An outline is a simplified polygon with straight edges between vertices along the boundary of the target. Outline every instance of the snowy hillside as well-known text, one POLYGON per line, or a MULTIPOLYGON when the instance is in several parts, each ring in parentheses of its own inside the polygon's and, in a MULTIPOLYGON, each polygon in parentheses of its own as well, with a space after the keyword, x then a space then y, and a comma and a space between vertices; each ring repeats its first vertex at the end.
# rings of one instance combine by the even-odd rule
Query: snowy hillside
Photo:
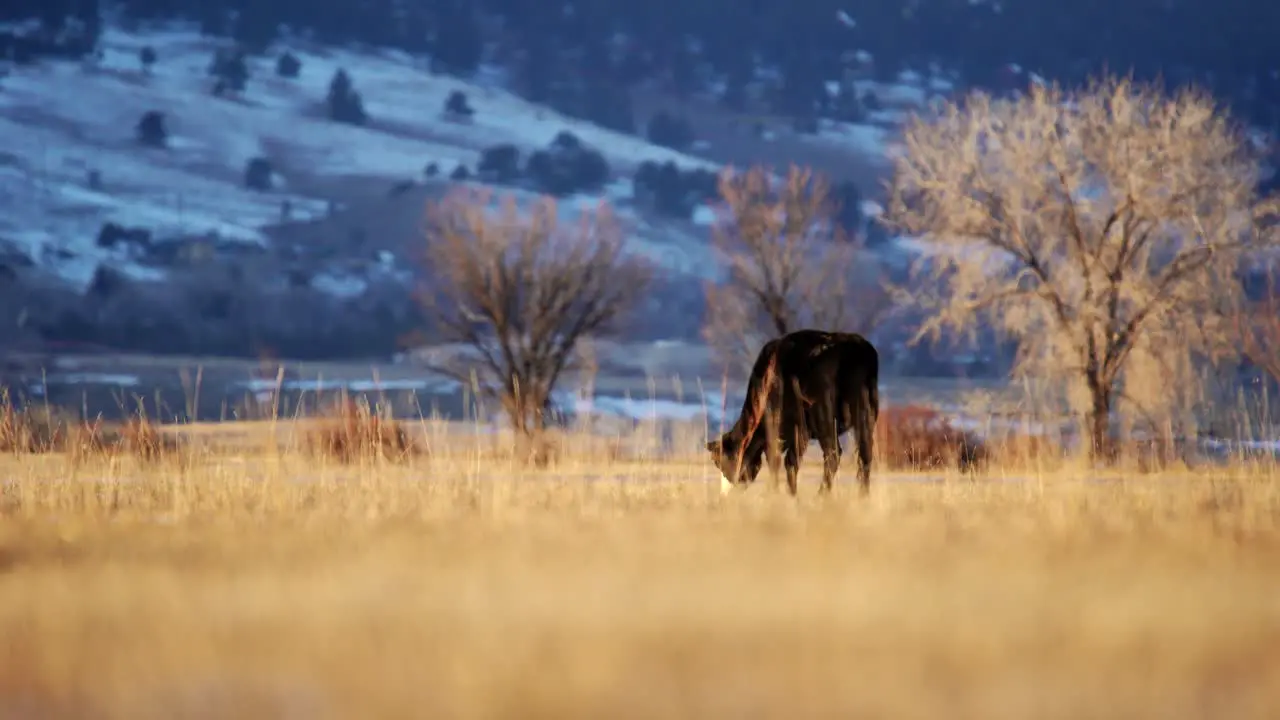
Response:
MULTIPOLYGON (((691 223, 656 223, 629 211, 632 173, 642 161, 674 162, 683 169, 718 169, 718 164, 667 149, 535 106, 502 89, 500 71, 482 71, 474 84, 429 73, 423 61, 398 52, 359 52, 288 42, 248 60, 249 78, 244 92, 214 98, 210 64, 222 44, 182 25, 129 32, 111 26, 103 33, 101 57, 92 62, 49 61, 10 68, 0 82, 0 133, 6 140, 0 151, 0 242, 81 288, 104 263, 137 278, 158 278, 164 271, 138 263, 125 250, 101 248, 94 241, 105 222, 148 229, 156 240, 205 236, 223 242, 264 243, 263 229, 284 222, 307 222, 330 213, 333 194, 317 191, 345 178, 384 178, 393 183, 418 179, 433 163, 444 177, 461 164, 474 170, 482 149, 507 142, 527 153, 544 147, 566 130, 606 156, 613 179, 605 194, 624 212, 639 241, 635 246, 678 273, 708 274, 711 266, 703 238, 712 213, 700 208, 691 223), (364 127, 330 120, 325 102, 330 81, 340 68, 349 74, 371 119, 364 127), (135 127, 149 110, 164 113, 168 147, 150 149, 139 144, 135 127), (245 185, 246 163, 260 156, 272 164, 273 189, 254 191, 245 185), (465 93, 475 115, 462 121, 443 116, 445 101, 455 90, 465 93), (278 76, 275 61, 286 49, 302 62, 297 78, 278 76), (154 62, 145 67, 140 57, 146 48, 154 51, 154 62)), ((801 140, 883 158, 888 127, 896 116, 947 88, 945 81, 907 77, 897 84, 861 82, 855 92, 876 94, 884 108, 865 125, 823 121, 818 133, 801 140)), ((565 203, 566 208, 579 208, 598 199, 590 196, 565 203)))
MULTIPOLYGON (((886 82, 850 76, 828 90, 875 99, 876 109, 861 124, 822 119, 812 133, 799 133, 784 120, 706 109, 674 98, 645 99, 645 83, 636 89, 635 124, 643 128, 659 111, 677 114, 692 124, 693 149, 683 154, 525 101, 507 90, 504 71, 483 65, 470 81, 431 73, 427 60, 396 51, 344 49, 290 37, 246 60, 244 88, 216 93, 215 60, 232 46, 186 25, 171 23, 137 29, 108 24, 92 61, 47 59, 0 68, 0 273, 19 278, 0 299, 0 318, 41 342, 71 342, 129 351, 245 356, 266 347, 285 356, 388 355, 420 321, 409 285, 426 203, 462 179, 531 201, 550 181, 533 175, 534 152, 550 152, 556 172, 582 173, 582 155, 565 144, 566 133, 608 164, 604 176, 559 186, 565 219, 608 199, 629 236, 629 247, 666 269, 629 340, 682 339, 697 342, 704 280, 722 274, 708 239, 716 214, 713 173, 725 164, 807 165, 869 188, 882 170, 896 116, 947 90, 941 73, 886 82), (328 95, 339 70, 348 76, 368 118, 362 125, 338 122, 328 95), (481 157, 506 144, 519 153, 517 173, 480 172, 481 157), (645 162, 674 164, 681 173, 636 173, 645 162), (162 141, 146 142, 146 129, 159 113, 162 141), (444 112, 462 94, 472 113, 444 112), (298 73, 282 71, 281 59, 296 58, 298 73)), ((863 216, 876 215, 878 204, 864 196, 863 216)))
POLYGON ((673 161, 686 168, 716 165, 535 107, 506 92, 429 74, 414 59, 396 53, 360 54, 351 51, 290 49, 303 62, 300 77, 289 79, 275 75, 275 53, 252 59, 246 91, 234 97, 212 98, 209 66, 218 44, 187 29, 132 33, 110 28, 103 34, 104 55, 98 63, 49 62, 12 68, 0 83, 0 204, 0 237, 40 264, 73 282, 86 283, 101 260, 141 275, 141 269, 93 244, 104 221, 149 228, 157 238, 214 234, 220 239, 262 243, 262 227, 279 222, 287 201, 290 221, 303 221, 323 215, 328 204, 293 189, 317 178, 382 177, 397 180, 420 178, 426 165, 436 163, 445 174, 460 164, 474 167, 481 148, 508 142, 526 151, 543 147, 565 129, 604 154, 615 173, 628 175, 642 160, 673 161), (361 93, 372 121, 365 127, 336 123, 325 115, 324 101, 330 80, 337 69, 345 68, 361 93), (169 136, 168 148, 143 148, 135 138, 135 124, 149 110, 164 112, 169 136), (245 163, 258 156, 272 160, 277 188, 267 193, 250 190, 244 184, 245 163), (455 89, 466 92, 476 115, 465 124, 441 118, 446 97, 455 89), (157 61, 145 71, 138 57, 143 47, 154 48, 157 61))

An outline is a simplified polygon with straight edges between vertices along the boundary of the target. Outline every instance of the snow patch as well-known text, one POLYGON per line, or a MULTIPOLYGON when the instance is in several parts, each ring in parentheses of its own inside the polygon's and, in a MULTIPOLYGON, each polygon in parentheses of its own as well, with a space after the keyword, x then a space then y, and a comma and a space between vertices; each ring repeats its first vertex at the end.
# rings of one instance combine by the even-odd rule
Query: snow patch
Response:
POLYGON ((365 379, 327 380, 323 379, 307 380, 288 380, 278 383, 273 379, 256 378, 238 383, 238 386, 256 393, 267 393, 277 389, 306 392, 322 392, 344 390, 355 392, 401 391, 435 391, 448 388, 450 384, 441 380, 427 379, 395 379, 391 380, 365 379))
POLYGON ((819 141, 844 145, 869 158, 878 159, 887 158, 889 131, 872 125, 834 122, 828 122, 821 125, 819 134, 813 137, 819 141))
POLYGON ((637 421, 654 420, 694 421, 709 418, 718 419, 718 408, 713 406, 662 399, 640 399, 612 396, 599 396, 584 398, 574 395, 565 394, 559 400, 571 409, 574 414, 582 416, 601 415, 619 417, 637 421))
POLYGON ((368 287, 368 282, 362 278, 346 275, 340 275, 333 273, 323 273, 314 277, 311 282, 311 286, 315 289, 338 298, 347 299, 358 297, 364 294, 368 287))
POLYGON ((718 216, 718 212, 711 206, 703 204, 699 204, 694 210, 692 217, 692 222, 696 225, 706 227, 712 226, 717 222, 718 216))

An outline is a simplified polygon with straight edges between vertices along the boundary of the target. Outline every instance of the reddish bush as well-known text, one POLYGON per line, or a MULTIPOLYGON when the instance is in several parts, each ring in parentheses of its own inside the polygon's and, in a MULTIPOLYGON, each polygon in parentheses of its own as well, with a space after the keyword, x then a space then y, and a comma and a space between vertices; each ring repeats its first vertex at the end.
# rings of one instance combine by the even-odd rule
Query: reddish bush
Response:
POLYGON ((129 419, 120 427, 116 443, 120 451, 146 461, 158 460, 171 455, 181 448, 176 439, 162 432, 159 426, 144 416, 140 415, 129 419))
POLYGON ((0 452, 23 454, 63 453, 77 459, 101 455, 132 455, 146 461, 156 460, 179 448, 179 443, 173 438, 162 434, 156 425, 142 417, 131 418, 122 425, 111 425, 98 418, 88 421, 54 407, 35 406, 20 409, 0 397, 0 452))
POLYGON ((400 421, 379 415, 365 403, 359 403, 345 395, 319 419, 319 425, 309 430, 303 441, 308 452, 344 463, 352 462, 363 458, 393 460, 405 459, 417 449, 400 421))
POLYGON ((970 470, 987 456, 983 442, 971 433, 954 428, 946 418, 931 408, 911 405, 881 408, 876 428, 876 446, 880 461, 891 469, 925 470, 946 467, 957 467, 962 470, 970 470))
POLYGON ((1064 458, 1063 449, 1059 442, 1049 436, 1012 432, 989 442, 989 459, 1005 467, 1019 467, 1053 465, 1061 463, 1064 458))

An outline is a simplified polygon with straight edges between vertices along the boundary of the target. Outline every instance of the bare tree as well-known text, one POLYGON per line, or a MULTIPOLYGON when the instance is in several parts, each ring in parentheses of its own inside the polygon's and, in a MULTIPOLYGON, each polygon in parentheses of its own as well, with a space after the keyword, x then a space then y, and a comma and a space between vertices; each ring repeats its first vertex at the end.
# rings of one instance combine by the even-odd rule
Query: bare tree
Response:
POLYGON ((924 252, 913 268, 909 292, 902 292, 928 311, 915 340, 947 330, 971 333, 985 324, 1019 343, 1014 373, 1062 378, 1077 416, 1083 419, 1094 458, 1109 450, 1113 410, 1172 413, 1174 403, 1186 401, 1204 362, 1233 353, 1227 308, 1236 306, 1242 293, 1236 270, 1245 257, 1277 244, 1272 224, 1277 204, 1257 198, 1258 163, 1241 135, 1207 95, 1189 88, 1167 96, 1155 88, 1108 76, 1070 93, 1055 87, 1035 87, 1017 100, 996 100, 980 92, 910 121, 904 129, 903 151, 895 160, 888 220, 905 233, 919 237, 924 252))
POLYGON ((807 327, 834 330, 867 332, 873 329, 888 307, 888 295, 880 284, 877 260, 863 249, 861 238, 847 238, 834 221, 838 210, 831 197, 826 179, 794 164, 779 184, 766 169, 757 166, 741 174, 728 167, 720 176, 719 189, 728 210, 713 229, 714 246, 728 271, 725 282, 706 286, 707 320, 703 336, 726 364, 742 369, 749 368, 763 343, 769 338, 807 327))
POLYGON ((1267 267, 1260 273, 1263 283, 1260 297, 1245 303, 1235 317, 1235 330, 1240 346, 1242 359, 1266 375, 1274 382, 1280 382, 1280 290, 1277 286, 1274 268, 1267 267))
POLYGON ((575 366, 575 345, 588 336, 609 334, 642 296, 651 275, 646 262, 624 253, 624 235, 610 210, 602 203, 595 212, 585 212, 570 227, 560 221, 555 200, 542 197, 523 210, 512 195, 500 200, 495 213, 490 192, 463 189, 451 193, 428 209, 426 257, 430 282, 421 296, 444 341, 459 343, 467 352, 463 355, 430 363, 439 371, 467 385, 478 379, 482 393, 498 400, 519 434, 528 438, 545 429, 556 383, 575 366))

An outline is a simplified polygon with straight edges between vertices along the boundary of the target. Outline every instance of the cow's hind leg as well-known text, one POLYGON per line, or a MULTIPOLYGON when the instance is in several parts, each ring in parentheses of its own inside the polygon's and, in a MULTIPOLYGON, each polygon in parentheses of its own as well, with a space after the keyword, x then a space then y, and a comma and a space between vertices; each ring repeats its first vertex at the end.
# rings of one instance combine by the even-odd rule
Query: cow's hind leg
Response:
POLYGON ((873 434, 865 430, 863 426, 859 426, 855 431, 859 462, 858 477, 859 490, 860 494, 865 495, 869 493, 871 467, 873 448, 873 434))
POLYGON ((814 407, 811 416, 815 436, 818 441, 823 454, 823 476, 819 492, 825 494, 832 489, 834 479, 838 471, 841 459, 841 452, 838 431, 834 409, 829 401, 823 401, 814 407))
POLYGON ((860 493, 866 496, 869 492, 871 467, 874 450, 874 436, 878 415, 878 392, 873 388, 866 392, 862 405, 855 413, 854 432, 854 439, 858 450, 859 462, 858 480, 860 493))

